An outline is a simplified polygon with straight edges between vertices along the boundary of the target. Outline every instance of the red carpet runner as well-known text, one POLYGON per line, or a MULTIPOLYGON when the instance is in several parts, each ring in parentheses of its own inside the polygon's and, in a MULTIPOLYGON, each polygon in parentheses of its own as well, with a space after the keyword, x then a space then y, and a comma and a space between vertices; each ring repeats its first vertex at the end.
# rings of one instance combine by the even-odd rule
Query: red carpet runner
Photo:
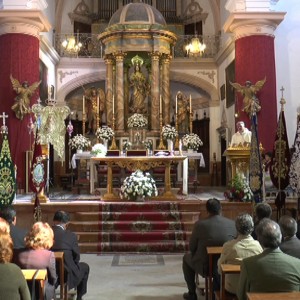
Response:
POLYGON ((99 253, 120 252, 169 252, 174 253, 183 252, 187 249, 186 238, 183 230, 177 203, 171 202, 131 202, 123 203, 104 203, 100 205, 100 220, 99 249, 99 253))

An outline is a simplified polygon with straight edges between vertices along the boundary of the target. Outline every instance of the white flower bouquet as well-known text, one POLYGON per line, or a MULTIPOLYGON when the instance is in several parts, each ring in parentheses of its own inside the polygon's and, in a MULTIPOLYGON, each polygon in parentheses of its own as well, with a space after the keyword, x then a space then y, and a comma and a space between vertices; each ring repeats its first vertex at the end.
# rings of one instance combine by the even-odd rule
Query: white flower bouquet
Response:
POLYGON ((168 124, 162 127, 162 138, 166 140, 173 140, 177 137, 178 133, 175 127, 172 126, 168 124))
POLYGON ((136 170, 138 171, 133 172, 130 176, 126 177, 121 187, 120 195, 122 199, 126 199, 135 201, 136 200, 140 197, 141 198, 149 197, 158 195, 158 191, 154 180, 151 175, 147 171, 145 174, 140 170, 136 170))
POLYGON ((149 141, 143 141, 142 143, 144 144, 145 148, 149 150, 153 150, 153 144, 151 140, 147 140, 149 141))
POLYGON ((202 146, 203 144, 203 143, 198 135, 194 133, 189 133, 191 134, 185 134, 182 139, 182 142, 183 146, 189 149, 198 150, 199 146, 202 146))
POLYGON ((94 156, 103 157, 105 156, 107 152, 107 148, 102 144, 100 143, 98 143, 93 146, 91 151, 89 152, 94 156))
POLYGON ((72 149, 83 150, 89 147, 91 144, 90 140, 82 135, 83 134, 77 134, 77 135, 70 139, 68 144, 71 148, 72 149))
POLYGON ((129 117, 127 122, 128 128, 146 127, 148 123, 148 122, 147 118, 144 115, 136 113, 129 117))
POLYGON ((101 127, 97 129, 95 135, 96 133, 97 138, 103 140, 111 140, 115 134, 112 128, 105 126, 106 127, 101 127))

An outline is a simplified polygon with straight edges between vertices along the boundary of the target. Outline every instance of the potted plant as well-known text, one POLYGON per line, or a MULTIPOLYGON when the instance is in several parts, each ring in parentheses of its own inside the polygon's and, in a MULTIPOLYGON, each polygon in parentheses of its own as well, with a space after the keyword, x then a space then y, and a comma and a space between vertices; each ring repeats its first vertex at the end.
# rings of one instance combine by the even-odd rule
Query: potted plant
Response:
POLYGON ((68 144, 71 148, 72 149, 76 149, 77 151, 77 153, 79 153, 86 149, 86 148, 90 147, 91 143, 89 139, 85 137, 81 134, 77 134, 72 138, 70 139, 68 144))
POLYGON ((168 148, 168 149, 171 153, 173 150, 173 143, 176 138, 178 134, 178 133, 175 127, 172 126, 168 124, 162 127, 162 138, 165 140, 167 140, 168 148))
POLYGON ((150 174, 150 173, 146 172, 145 175, 141 170, 137 170, 134 172, 129 176, 125 178, 121 187, 120 196, 123 199, 127 199, 131 201, 136 201, 143 200, 146 198, 158 195, 158 191, 154 180, 150 174))
POLYGON ((232 179, 229 185, 229 190, 225 191, 224 194, 225 198, 231 201, 251 202, 253 199, 253 193, 250 188, 249 183, 245 176, 241 174, 236 174, 232 179))
POLYGON ((182 144, 185 148, 189 150, 189 149, 193 151, 194 150, 196 150, 197 151, 199 147, 203 145, 203 143, 198 135, 194 133, 189 133, 191 134, 185 134, 182 139, 182 144))
POLYGON ((96 134, 97 138, 103 140, 101 141, 105 140, 107 141, 112 139, 115 134, 112 128, 111 128, 107 126, 102 126, 104 127, 101 127, 96 130, 96 134))

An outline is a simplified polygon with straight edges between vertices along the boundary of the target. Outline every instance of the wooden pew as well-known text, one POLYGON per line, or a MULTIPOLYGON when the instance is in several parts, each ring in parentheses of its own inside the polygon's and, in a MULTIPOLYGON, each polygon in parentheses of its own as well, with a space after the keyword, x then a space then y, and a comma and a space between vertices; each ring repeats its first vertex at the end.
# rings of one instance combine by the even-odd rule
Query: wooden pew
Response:
POLYGON ((45 282, 47 278, 47 270, 45 269, 22 269, 22 272, 27 282, 28 281, 38 281, 39 285, 39 294, 40 300, 43 300, 44 298, 44 294, 45 282))
POLYGON ((300 292, 285 292, 281 293, 279 292, 277 293, 247 293, 247 299, 250 300, 299 300, 300 298, 300 292))

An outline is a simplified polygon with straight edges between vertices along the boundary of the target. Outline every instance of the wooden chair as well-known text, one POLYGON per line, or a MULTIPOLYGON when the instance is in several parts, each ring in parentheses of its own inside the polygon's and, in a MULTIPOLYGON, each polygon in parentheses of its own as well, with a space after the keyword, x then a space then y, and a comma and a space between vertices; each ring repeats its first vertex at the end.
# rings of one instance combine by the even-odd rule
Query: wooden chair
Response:
POLYGON ((221 284, 220 291, 216 291, 215 294, 216 300, 237 300, 237 296, 226 291, 225 288, 225 280, 226 274, 239 274, 240 272, 240 265, 228 264, 221 264, 221 284))
POLYGON ((45 282, 47 278, 47 270, 45 269, 22 269, 22 272, 27 282, 31 282, 32 284, 32 288, 31 293, 35 293, 35 282, 37 281, 39 285, 39 299, 42 300, 44 299, 44 294, 45 282))
POLYGON ((54 252, 56 263, 56 268, 59 282, 60 290, 60 299, 67 300, 68 298, 68 291, 67 280, 65 283, 65 277, 66 277, 65 273, 64 262, 64 252, 62 251, 57 251, 59 252, 54 252))

